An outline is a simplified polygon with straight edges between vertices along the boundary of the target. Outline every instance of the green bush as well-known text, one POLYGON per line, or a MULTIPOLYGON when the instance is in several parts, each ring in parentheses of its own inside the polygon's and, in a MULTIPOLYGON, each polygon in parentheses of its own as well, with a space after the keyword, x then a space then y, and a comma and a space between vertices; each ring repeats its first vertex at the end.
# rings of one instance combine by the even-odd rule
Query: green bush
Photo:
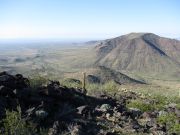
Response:
POLYGON ((87 89, 89 94, 91 95, 95 95, 97 93, 102 93, 111 94, 118 91, 118 85, 113 81, 109 81, 109 82, 104 83, 106 84, 96 84, 88 83, 86 86, 87 89))
POLYGON ((167 113, 167 114, 159 116, 157 119, 158 123, 162 124, 167 123, 171 124, 175 123, 176 117, 177 116, 173 113, 167 113))
POLYGON ((180 103, 178 103, 176 107, 179 111, 180 109, 180 103))
POLYGON ((106 91, 111 92, 116 92, 118 90, 118 86, 114 81, 110 81, 108 82, 103 85, 103 89, 106 91))
POLYGON ((32 88, 36 88, 43 85, 44 84, 46 84, 48 80, 46 78, 39 75, 34 76, 33 78, 29 78, 30 84, 30 85, 32 88))
POLYGON ((177 120, 178 120, 177 116, 173 113, 167 113, 167 114, 159 116, 157 119, 157 122, 160 124, 166 124, 167 128, 169 133, 178 133, 176 134, 180 133, 180 125, 177 120))
POLYGON ((170 98, 176 103, 180 103, 180 96, 176 96, 174 97, 170 98))
POLYGON ((35 133, 35 129, 30 122, 28 125, 25 120, 21 118, 21 108, 19 107, 17 107, 17 111, 10 111, 6 110, 6 116, 1 122, 2 126, 4 129, 4 131, 2 131, 4 135, 30 135, 35 133))
POLYGON ((178 97, 169 97, 171 96, 168 97, 160 95, 155 95, 153 98, 155 102, 154 104, 154 108, 156 108, 156 110, 160 110, 164 109, 165 105, 167 105, 171 103, 176 103, 177 105, 178 110, 180 107, 180 98, 178 97))
POLYGON ((98 84, 88 83, 86 86, 86 88, 88 92, 88 94, 93 95, 97 94, 95 93, 103 92, 102 88, 102 84, 98 84))
POLYGON ((87 90, 92 91, 97 90, 101 90, 101 86, 102 88, 101 84, 95 84, 91 83, 86 85, 87 86, 87 90))
POLYGON ((161 95, 157 95, 152 98, 155 100, 154 108, 155 106, 156 110, 160 110, 164 109, 165 105, 169 104, 171 101, 171 99, 167 97, 161 95))
POLYGON ((180 134, 180 124, 175 124, 171 127, 170 132, 171 133, 173 133, 180 134))
POLYGON ((78 87, 76 88, 81 88, 82 86, 82 82, 79 80, 71 78, 67 78, 63 80, 62 79, 61 84, 69 88, 73 88, 71 87, 75 88, 78 87))
POLYGON ((145 101, 137 100, 132 100, 131 102, 127 104, 127 107, 130 108, 137 108, 144 112, 149 111, 150 111, 154 110, 154 106, 148 103, 143 102, 145 101))

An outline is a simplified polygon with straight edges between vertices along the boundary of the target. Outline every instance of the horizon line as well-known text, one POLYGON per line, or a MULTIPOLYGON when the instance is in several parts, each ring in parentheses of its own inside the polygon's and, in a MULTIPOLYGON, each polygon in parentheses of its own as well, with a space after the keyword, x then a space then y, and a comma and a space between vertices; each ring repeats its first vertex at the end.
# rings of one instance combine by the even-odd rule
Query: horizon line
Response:
POLYGON ((31 41, 34 42, 40 42, 45 41, 45 42, 49 41, 60 42, 71 42, 75 41, 74 42, 78 41, 81 42, 86 41, 103 40, 119 37, 125 35, 127 35, 133 33, 151 33, 159 36, 162 37, 174 39, 179 39, 180 37, 179 35, 179 37, 177 36, 178 37, 172 36, 167 36, 167 34, 159 34, 151 32, 128 32, 130 33, 125 33, 112 35, 99 37, 78 37, 76 36, 72 37, 72 35, 69 39, 69 37, 50 37, 52 36, 46 37, 37 37, 39 36, 35 37, 17 37, 1 38, 0 36, 0 42, 22 41, 31 42, 31 41))

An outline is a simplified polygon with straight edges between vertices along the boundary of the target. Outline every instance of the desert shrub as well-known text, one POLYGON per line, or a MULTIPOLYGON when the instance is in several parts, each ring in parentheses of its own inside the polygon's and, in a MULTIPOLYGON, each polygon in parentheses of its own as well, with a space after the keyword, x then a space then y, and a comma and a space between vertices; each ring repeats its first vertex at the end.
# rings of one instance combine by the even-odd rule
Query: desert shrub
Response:
POLYGON ((170 103, 171 102, 170 98, 169 98, 165 96, 160 95, 156 95, 152 98, 155 100, 154 107, 158 110, 162 110, 165 106, 166 105, 170 103))
POLYGON ((172 97, 170 100, 170 101, 180 105, 180 97, 178 96, 174 96, 176 97, 172 97))
POLYGON ((139 100, 131 100, 133 101, 129 101, 131 102, 127 104, 127 107, 130 108, 137 108, 144 112, 146 111, 150 111, 154 110, 154 106, 148 103, 143 102, 145 101, 139 100))
POLYGON ((73 88, 71 87, 76 88, 81 88, 82 86, 76 83, 61 83, 62 85, 68 87, 69 88, 73 88))
POLYGON ((68 78, 63 80, 62 79, 61 84, 69 88, 73 87, 75 88, 78 87, 76 88, 81 88, 82 86, 82 82, 76 79, 68 78))
POLYGON ((157 121, 161 124, 167 123, 171 123, 171 124, 175 123, 176 117, 177 116, 173 113, 169 113, 162 115, 157 118, 157 121))
POLYGON ((160 95, 156 95, 153 97, 156 101, 157 102, 163 104, 167 104, 168 100, 168 98, 164 96, 160 95))
POLYGON ((108 81, 110 82, 106 82, 103 86, 102 89, 103 89, 109 92, 114 92, 118 90, 118 85, 113 81, 108 81))
POLYGON ((155 103, 154 104, 154 108, 156 108, 156 110, 160 110, 164 109, 165 105, 167 105, 171 103, 176 103, 177 104, 177 108, 180 108, 180 103, 179 105, 180 101, 180 98, 178 97, 174 97, 159 95, 155 95, 151 98, 154 99, 155 103))
MULTIPOLYGON (((174 101, 173 100, 165 96, 157 95, 153 96, 152 99, 153 101, 154 99, 154 103, 153 104, 149 104, 145 102, 142 100, 133 100, 126 106, 130 107, 134 107, 140 109, 142 111, 149 111, 156 110, 160 110, 164 109, 165 105, 166 105, 170 103, 174 101)), ((178 107, 178 104, 177 105, 178 107)))
POLYGON ((2 127, 3 129, 2 134, 7 135, 30 135, 35 133, 35 129, 31 123, 29 123, 27 124, 25 120, 21 118, 21 108, 19 107, 17 107, 17 111, 12 111, 6 110, 6 117, 1 121, 2 127))
POLYGON ((170 129, 170 131, 168 132, 173 133, 180 134, 180 124, 174 124, 170 129))
POLYGON ((88 83, 86 86, 86 87, 88 91, 88 92, 92 93, 97 92, 102 90, 102 84, 98 84, 88 83))
POLYGON ((180 110, 180 103, 178 103, 176 107, 176 108, 180 110))
POLYGON ((169 113, 162 115, 157 118, 157 122, 160 124, 166 124, 167 128, 169 133, 180 133, 180 125, 177 120, 178 120, 177 116, 173 113, 169 113))
POLYGON ((110 82, 106 82, 105 84, 89 83, 87 84, 86 87, 88 91, 89 94, 92 95, 96 95, 97 93, 100 94, 100 93, 105 94, 106 93, 107 94, 111 94, 118 91, 119 86, 113 81, 108 81, 110 82))
POLYGON ((101 90, 102 85, 100 84, 96 84, 90 83, 85 86, 87 86, 87 90, 92 91, 97 90, 101 90))
POLYGON ((31 78, 29 78, 30 84, 30 85, 32 88, 36 88, 43 85, 44 83, 45 85, 48 81, 48 79, 39 75, 37 75, 31 78))

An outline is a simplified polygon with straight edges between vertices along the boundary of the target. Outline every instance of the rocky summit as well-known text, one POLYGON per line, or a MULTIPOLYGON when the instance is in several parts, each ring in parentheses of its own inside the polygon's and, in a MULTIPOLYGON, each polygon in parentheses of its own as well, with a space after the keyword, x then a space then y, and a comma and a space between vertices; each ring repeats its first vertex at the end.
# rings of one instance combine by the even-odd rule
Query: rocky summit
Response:
POLYGON ((91 96, 86 94, 86 90, 75 88, 69 88, 62 86, 60 82, 56 81, 51 81, 46 85, 33 88, 31 87, 29 79, 20 74, 15 75, 11 75, 3 71, 0 75, 0 117, 1 121, 0 128, 0 134, 21 134, 26 130, 22 129, 19 133, 19 129, 31 126, 32 134, 29 130, 28 134, 36 135, 40 134, 57 135, 61 134, 74 135, 107 135, 130 134, 144 134, 155 135, 178 134, 178 127, 180 123, 180 109, 176 103, 167 104, 160 108, 157 99, 147 97, 135 92, 123 90, 113 95, 107 94, 97 94, 97 96, 91 96), (20 118, 18 119, 13 115, 10 126, 12 129, 15 120, 19 121, 15 126, 13 132, 7 127, 8 119, 11 112, 16 112, 20 113, 20 118), (25 126, 20 126, 24 121, 25 126), (175 127, 170 126, 175 123, 175 127), (132 106, 134 102, 136 106, 132 106), (172 122, 170 125, 169 121, 172 122))

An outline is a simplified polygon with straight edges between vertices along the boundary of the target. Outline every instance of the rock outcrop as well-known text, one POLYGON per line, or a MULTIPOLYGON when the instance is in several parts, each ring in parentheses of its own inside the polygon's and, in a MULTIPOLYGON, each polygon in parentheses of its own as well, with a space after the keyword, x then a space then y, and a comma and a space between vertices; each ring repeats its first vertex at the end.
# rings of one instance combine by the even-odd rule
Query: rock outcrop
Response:
MULTIPOLYGON (((82 93, 80 89, 70 88, 63 86, 57 81, 50 81, 47 86, 41 86, 35 89, 30 87, 30 83, 28 79, 19 74, 15 75, 10 75, 3 71, 0 75, 0 119, 4 119, 6 109, 11 110, 16 110, 17 106, 20 106, 22 115, 27 122, 31 122, 35 124, 37 129, 37 135, 39 130, 43 128, 47 129, 49 135, 53 135, 65 133, 73 135, 105 135, 128 134, 166 134, 168 130, 166 126, 157 123, 156 119, 159 115, 163 115, 169 112, 173 112, 176 116, 180 117, 180 110, 177 109, 176 104, 170 104, 166 106, 164 112, 160 112, 154 111, 144 112, 137 108, 128 108, 126 104, 132 100, 139 98, 139 95, 133 92, 124 92, 117 96, 100 95, 96 97, 89 96, 82 93)), ((0 127, 1 133, 3 133, 3 127, 0 127)), ((178 125, 180 122, 180 120, 177 120, 178 125)), ((146 98, 145 101, 150 102, 146 98)))

